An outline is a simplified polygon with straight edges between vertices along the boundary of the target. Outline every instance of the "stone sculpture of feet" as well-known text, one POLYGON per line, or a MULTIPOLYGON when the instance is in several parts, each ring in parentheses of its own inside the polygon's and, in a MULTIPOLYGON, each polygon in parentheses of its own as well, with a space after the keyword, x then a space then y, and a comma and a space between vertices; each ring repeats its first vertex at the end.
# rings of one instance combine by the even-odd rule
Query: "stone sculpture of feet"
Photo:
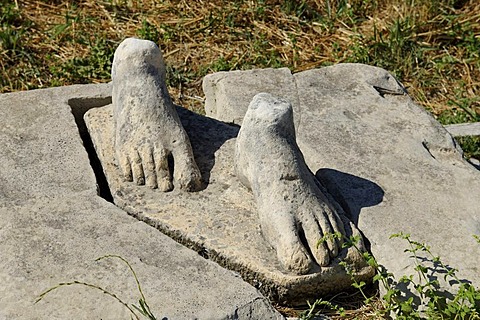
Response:
POLYGON ((115 52, 112 69, 113 90, 112 94, 113 112, 115 128, 115 145, 116 159, 127 181, 133 181, 139 185, 145 184, 152 188, 157 188, 163 191, 169 191, 173 189, 173 185, 187 191, 196 191, 201 185, 201 177, 200 172, 195 162, 189 139, 180 121, 167 90, 165 82, 166 73, 162 54, 156 44, 150 41, 132 38, 128 38, 121 43, 115 52), (173 156, 174 168, 169 168, 169 155, 173 156))
POLYGON ((289 271, 299 275, 308 273, 316 265, 327 266, 332 258, 336 257, 341 249, 341 239, 331 239, 318 245, 319 241, 325 234, 340 233, 345 236, 344 225, 337 211, 322 192, 305 162, 303 156, 296 143, 292 107, 290 103, 265 93, 260 93, 254 97, 250 104, 237 138, 235 160, 235 168, 237 176, 243 184, 252 190, 257 204, 262 231, 266 239, 276 250, 279 261, 289 271))

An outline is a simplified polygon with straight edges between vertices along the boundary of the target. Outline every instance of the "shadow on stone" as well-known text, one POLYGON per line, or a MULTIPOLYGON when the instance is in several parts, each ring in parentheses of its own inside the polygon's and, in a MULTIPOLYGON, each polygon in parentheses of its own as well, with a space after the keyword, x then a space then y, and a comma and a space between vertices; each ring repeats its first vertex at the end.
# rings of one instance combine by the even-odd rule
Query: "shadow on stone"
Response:
POLYGON ((202 175, 203 185, 202 190, 205 189, 210 181, 210 173, 215 164, 215 153, 226 141, 237 137, 240 127, 237 125, 230 125, 225 123, 193 112, 179 106, 176 109, 183 126, 189 137, 192 147, 195 159, 202 175))
POLYGON ((467 160, 473 167, 474 167, 478 170, 480 170, 480 161, 476 159, 472 158, 467 160))
POLYGON ((76 125, 77 125, 81 139, 89 157, 90 163, 95 175, 97 183, 99 196, 109 202, 113 203, 113 198, 100 161, 98 157, 91 138, 86 126, 84 119, 84 115, 90 108, 102 107, 111 103, 111 97, 107 97, 103 98, 74 98, 69 100, 68 103, 74 116, 76 125))
MULTIPOLYGON (((432 296, 438 298, 442 297, 447 299, 453 301, 457 295, 458 289, 461 284, 472 284, 471 281, 465 279, 455 278, 452 275, 456 270, 450 266, 443 264, 439 261, 430 258, 419 256, 417 254, 418 263, 425 268, 424 274, 425 278, 414 275, 412 279, 415 283, 424 287, 420 289, 424 295, 423 302, 421 295, 413 285, 409 283, 399 281, 399 277, 396 277, 396 283, 389 282, 393 289, 402 291, 402 296, 401 300, 403 301, 412 298, 411 304, 414 310, 421 310, 432 296), (431 285, 426 285, 427 281, 431 285), (427 295, 427 289, 429 292, 427 295)), ((440 304, 442 303, 440 298, 436 303, 440 304)), ((416 259, 413 255, 409 258, 416 259)))
MULTIPOLYGON (((433 259, 428 257, 417 257, 417 258, 422 265, 426 266, 426 276, 429 281, 442 281, 445 279, 449 279, 448 281, 450 286, 462 283, 467 284, 472 284, 471 280, 460 278, 455 279, 452 275, 456 273, 456 268, 449 265, 433 259)), ((443 292, 445 296, 452 300, 453 297, 453 293, 448 291, 442 290, 437 286, 434 287, 440 292, 443 292)))
POLYGON ((351 220, 357 225, 361 209, 365 207, 370 207, 380 204, 383 200, 384 192, 382 188, 372 181, 353 175, 332 169, 323 168, 317 171, 315 175, 319 181, 323 184, 328 191, 342 207, 351 220))

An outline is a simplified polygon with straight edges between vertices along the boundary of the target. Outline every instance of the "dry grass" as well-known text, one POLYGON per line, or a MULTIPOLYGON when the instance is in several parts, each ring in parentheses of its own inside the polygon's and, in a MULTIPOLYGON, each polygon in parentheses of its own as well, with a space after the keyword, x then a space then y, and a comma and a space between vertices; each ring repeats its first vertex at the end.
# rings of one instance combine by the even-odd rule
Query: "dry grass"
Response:
MULTIPOLYGON (((335 295, 334 297, 326 298, 324 299, 335 305, 344 309, 343 313, 341 314, 337 311, 324 307, 316 308, 314 312, 318 312, 320 314, 328 317, 333 320, 374 320, 387 319, 382 313, 384 309, 383 301, 379 298, 375 298, 368 304, 364 304, 364 297, 357 291, 348 293, 344 292, 335 295)), ((277 306, 276 308, 284 315, 288 317, 301 317, 303 312, 304 314, 310 310, 308 306, 301 308, 292 308, 277 306)), ((366 290, 366 294, 373 297, 378 296, 378 292, 372 288, 366 290)))
POLYGON ((0 91, 4 92, 67 84, 108 81, 111 56, 117 44, 128 35, 152 39, 162 47, 169 70, 169 82, 172 93, 177 102, 197 110, 202 108, 201 101, 188 97, 202 97, 201 80, 206 73, 222 70, 288 66, 294 72, 341 62, 362 62, 383 67, 396 74, 418 102, 438 116, 447 110, 453 113, 462 111, 455 102, 466 100, 469 108, 477 117, 480 112, 479 90, 480 84, 480 5, 479 1, 391 0, 350 1, 344 0, 322 0, 296 1, 292 0, 220 1, 156 1, 152 0, 136 1, 39 1, 17 0, 11 9, 17 16, 10 22, 2 22, 3 34, 9 25, 20 34, 16 48, 1 41, 0 64, 2 75, 0 91))

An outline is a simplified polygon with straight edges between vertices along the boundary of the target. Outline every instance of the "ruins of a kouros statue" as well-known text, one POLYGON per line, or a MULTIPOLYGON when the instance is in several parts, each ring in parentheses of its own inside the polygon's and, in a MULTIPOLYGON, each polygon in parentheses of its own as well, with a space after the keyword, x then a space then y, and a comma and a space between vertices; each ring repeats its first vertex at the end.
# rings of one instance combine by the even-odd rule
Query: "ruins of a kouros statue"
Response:
MULTIPOLYGON (((336 234, 346 236, 339 206, 331 204, 320 188, 314 176, 308 168, 296 143, 292 107, 289 102, 277 99, 267 94, 258 94, 251 102, 237 139, 235 159, 237 178, 254 193, 263 234, 271 246, 275 248, 279 260, 285 268, 295 274, 308 274, 316 264, 321 267, 327 266, 341 251, 342 239, 329 237, 322 242, 323 236, 336 234)), ((189 139, 180 121, 165 84, 165 67, 161 51, 152 41, 130 38, 123 41, 115 52, 112 69, 113 90, 112 95, 116 159, 127 181, 133 181, 137 184, 157 188, 161 191, 169 191, 173 188, 171 176, 181 190, 194 191, 200 187, 201 174, 195 162, 189 139), (172 173, 168 161, 169 154, 173 155, 175 166, 172 173)))
MULTIPOLYGON (((480 227, 480 171, 463 157, 463 151, 449 132, 410 97, 395 76, 378 67, 347 63, 293 73, 288 68, 217 72, 203 78, 206 117, 173 104, 166 89, 164 64, 159 48, 151 42, 127 38, 116 51, 112 84, 76 85, 0 95, 0 140, 5 147, 0 154, 0 195, 2 199, 0 279, 7 279, 0 301, 0 318, 25 319, 94 315, 98 318, 126 317, 116 301, 106 300, 97 306, 98 297, 65 288, 62 298, 32 305, 32 297, 68 278, 107 286, 129 301, 136 301, 137 288, 129 272, 109 263, 94 261, 97 257, 112 254, 128 258, 140 278, 155 312, 169 318, 214 318, 277 319, 281 317, 252 286, 277 304, 304 305, 306 301, 351 289, 352 280, 369 282, 375 273, 355 248, 343 248, 342 239, 317 240, 333 232, 362 239, 379 264, 398 279, 415 274, 418 260, 426 265, 430 279, 443 279, 436 259, 420 251, 414 258, 403 239, 388 237, 401 232, 426 245, 446 266, 456 268, 458 278, 478 287, 480 282, 478 263, 480 227), (84 305, 92 305, 86 313, 84 305)), ((397 288, 407 296, 416 290, 401 283, 397 288)), ((440 282, 439 290, 449 294, 453 286, 440 282)), ((423 301, 412 301, 414 310, 423 301)))
POLYGON ((165 79, 166 73, 161 51, 154 43, 149 41, 130 38, 123 41, 115 51, 112 69, 112 80, 113 84, 112 101, 114 108, 116 158, 126 180, 133 181, 139 185, 145 184, 152 188, 157 188, 162 191, 169 191, 173 189, 172 174, 168 161, 170 154, 174 158, 175 168, 173 175, 173 180, 178 188, 193 192, 201 187, 201 176, 194 159, 189 139, 182 126, 166 87, 165 79))
POLYGON ((327 266, 341 251, 345 230, 344 225, 345 219, 343 211, 340 207, 325 195, 318 182, 307 166, 296 141, 292 106, 288 101, 276 98, 266 93, 259 93, 253 99, 246 113, 237 138, 235 161, 235 171, 239 180, 253 192, 263 233, 268 242, 276 249, 278 258, 285 267, 293 273, 306 274, 317 264, 321 267, 327 266), (343 237, 327 237, 326 241, 322 241, 322 237, 335 234, 343 237), (344 217, 344 222, 340 217, 344 217))
MULTIPOLYGON (((361 239, 360 233, 348 219, 342 209, 317 180, 306 164, 296 141, 292 107, 290 103, 267 94, 259 94, 253 99, 241 128, 190 112, 173 104, 165 85, 165 67, 160 49, 151 41, 129 38, 121 43, 115 53, 112 70, 112 105, 87 111, 85 120, 100 159, 116 205, 182 243, 226 267, 240 273, 242 277, 275 301, 288 304, 304 303, 308 298, 349 288, 353 279, 339 263, 345 261, 357 280, 368 281, 374 273, 355 248, 342 248, 342 238, 353 236, 361 239)), ((363 241, 358 245, 363 251, 363 241)))

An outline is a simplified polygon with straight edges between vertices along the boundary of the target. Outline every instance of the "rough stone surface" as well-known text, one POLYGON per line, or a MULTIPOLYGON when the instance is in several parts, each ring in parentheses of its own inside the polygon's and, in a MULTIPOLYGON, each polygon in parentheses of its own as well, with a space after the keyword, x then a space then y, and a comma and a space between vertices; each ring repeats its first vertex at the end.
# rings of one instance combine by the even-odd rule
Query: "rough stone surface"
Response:
POLYGON ((114 118, 116 159, 127 181, 134 181, 140 185, 145 184, 152 188, 157 188, 162 191, 169 191, 173 189, 172 176, 177 187, 184 190, 193 191, 201 187, 200 173, 193 157, 191 145, 179 119, 167 90, 165 82, 165 68, 162 53, 154 42, 132 38, 126 38, 119 46, 115 52, 112 68, 112 100, 114 108, 113 116, 114 118), (169 168, 169 155, 173 158, 176 168, 169 168))
MULTIPOLYGON (((340 234, 348 239, 352 234, 352 226, 345 217, 342 222, 343 210, 327 196, 305 163, 303 156, 296 143, 292 106, 288 101, 276 98, 266 93, 260 93, 255 96, 249 106, 237 138, 235 154, 235 173, 243 184, 252 190, 257 207, 260 223, 264 237, 276 251, 278 259, 286 269, 296 274, 306 274, 315 268, 327 266, 341 251, 342 238, 333 238, 322 243, 322 237, 327 234, 340 234), (303 234, 305 241, 301 240, 303 234)), ((357 260, 361 259, 358 252, 350 251, 357 254, 357 260)))
POLYGON ((41 292, 61 282, 76 280, 88 282, 102 286, 129 304, 138 302, 139 296, 135 282, 127 267, 117 259, 93 260, 107 254, 118 254, 128 260, 136 271, 148 302, 159 319, 277 319, 282 318, 257 291, 238 276, 201 257, 195 252, 184 247, 143 222, 139 221, 97 195, 95 176, 79 134, 86 132, 80 118, 88 108, 104 105, 111 102, 111 87, 107 85, 88 85, 58 88, 0 95, 0 221, 0 319, 128 319, 131 315, 113 299, 95 290, 76 285, 57 289, 35 305, 35 300, 41 292))
MULTIPOLYGON (((85 119, 108 181, 115 203, 121 208, 202 254, 226 267, 239 272, 245 280, 253 284, 272 299, 281 303, 302 304, 316 296, 334 292, 350 287, 351 279, 338 263, 347 256, 347 251, 343 251, 333 258, 330 265, 301 276, 293 274, 284 268, 279 262, 275 251, 263 237, 253 195, 236 177, 234 167, 235 139, 240 128, 189 111, 179 107, 177 111, 191 142, 195 158, 205 182, 205 188, 197 192, 190 193, 175 189, 171 192, 165 193, 124 181, 119 170, 114 161, 112 107, 90 109, 85 115, 85 119)), ((372 270, 355 259, 355 255, 349 255, 348 260, 359 279, 367 281, 372 275, 372 270)))
MULTIPOLYGON (((382 69, 358 64, 343 64, 294 74, 295 86, 298 90, 299 105, 293 104, 301 118, 297 126, 297 142, 309 167, 339 202, 371 244, 371 250, 379 262, 398 275, 413 274, 412 266, 413 262, 405 251, 407 243, 398 239, 389 239, 390 235, 401 232, 410 233, 412 238, 429 244, 433 252, 443 258, 445 263, 459 269, 459 277, 471 280, 475 285, 480 286, 480 271, 479 267, 480 247, 472 235, 480 235, 480 172, 462 158, 461 151, 444 128, 406 95, 405 90, 389 73, 382 69)), ((222 81, 216 84, 223 89, 214 92, 215 99, 222 102, 221 106, 211 106, 223 121, 233 121, 229 116, 233 110, 246 112, 250 101, 246 99, 231 98, 223 92, 231 92, 233 97, 248 97, 266 91, 262 86, 262 73, 257 71, 256 87, 242 86, 251 76, 247 73, 235 73, 230 80, 227 74, 222 74, 222 81)), ((270 79, 270 72, 266 72, 263 79, 270 79)))

